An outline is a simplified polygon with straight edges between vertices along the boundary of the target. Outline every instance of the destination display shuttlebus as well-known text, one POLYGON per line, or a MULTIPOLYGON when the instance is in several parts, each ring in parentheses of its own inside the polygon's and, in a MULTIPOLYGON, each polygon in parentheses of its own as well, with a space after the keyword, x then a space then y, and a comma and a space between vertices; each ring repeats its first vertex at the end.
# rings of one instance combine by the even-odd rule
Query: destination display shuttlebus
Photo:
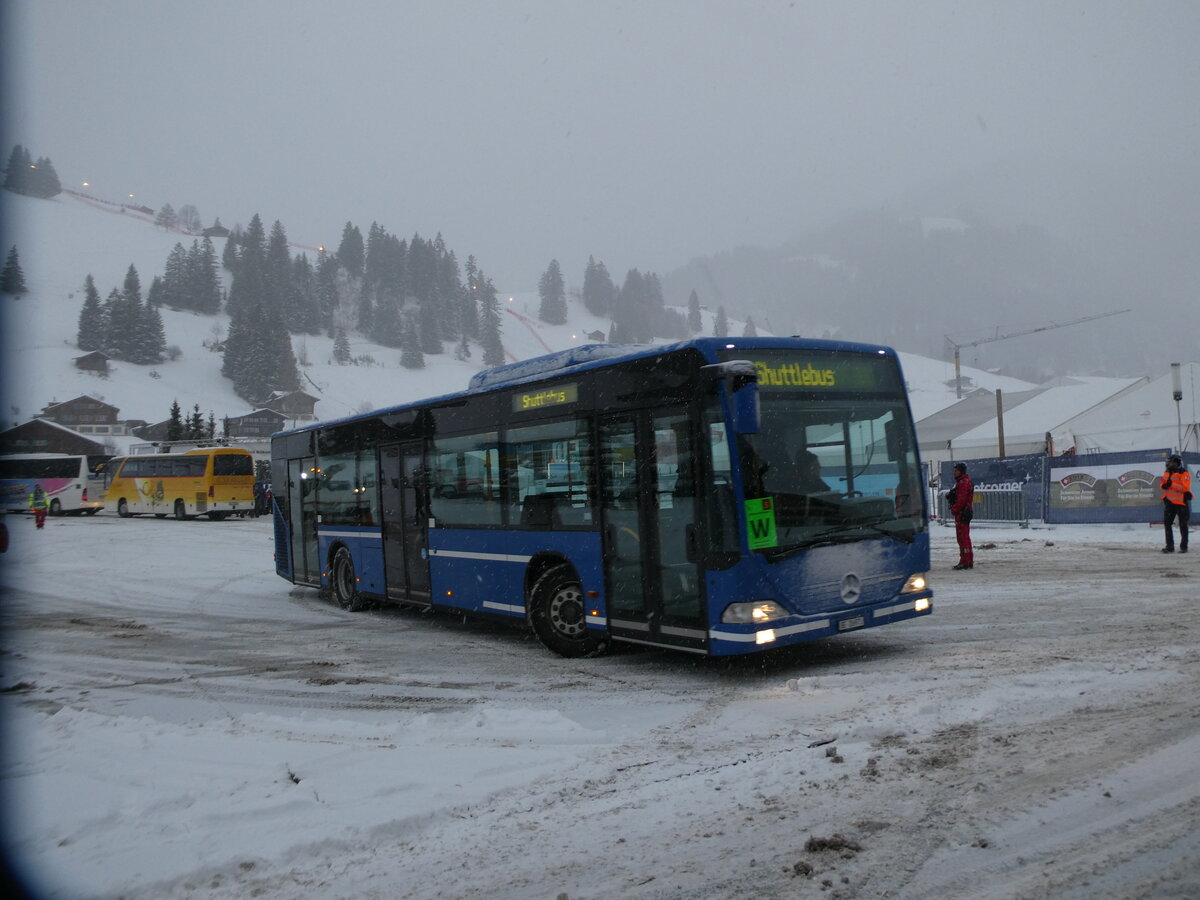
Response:
POLYGON ((559 406, 578 402, 578 385, 574 383, 569 383, 546 388, 514 394, 512 398, 513 412, 531 411, 548 407, 559 406))
POLYGON ((883 358, 846 357, 835 353, 799 356, 787 352, 778 354, 758 353, 752 359, 758 378, 758 388, 769 391, 775 389, 798 389, 841 391, 891 390, 896 387, 895 369, 883 358))

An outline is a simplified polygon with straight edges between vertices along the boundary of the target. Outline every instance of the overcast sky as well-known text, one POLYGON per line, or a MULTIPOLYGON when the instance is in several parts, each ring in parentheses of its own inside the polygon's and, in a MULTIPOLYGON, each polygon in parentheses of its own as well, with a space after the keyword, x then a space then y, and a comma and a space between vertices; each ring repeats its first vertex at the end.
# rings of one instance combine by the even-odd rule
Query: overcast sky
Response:
POLYGON ((336 245, 348 219, 365 231, 375 221, 400 237, 441 233, 462 262, 472 253, 502 292, 534 289, 550 258, 558 258, 570 285, 578 285, 589 254, 605 262, 618 282, 629 267, 666 273, 695 256, 746 244, 776 246, 830 215, 873 204, 940 177, 1018 156, 1145 158, 1200 146, 1200 2, 1049 0, 1010 2, 863 2, 799 0, 580 2, 561 0, 314 2, 310 0, 7 0, 4 158, 14 142, 51 158, 65 186, 87 181, 106 200, 133 194, 148 206, 193 204, 209 222, 282 221, 293 242, 336 245))

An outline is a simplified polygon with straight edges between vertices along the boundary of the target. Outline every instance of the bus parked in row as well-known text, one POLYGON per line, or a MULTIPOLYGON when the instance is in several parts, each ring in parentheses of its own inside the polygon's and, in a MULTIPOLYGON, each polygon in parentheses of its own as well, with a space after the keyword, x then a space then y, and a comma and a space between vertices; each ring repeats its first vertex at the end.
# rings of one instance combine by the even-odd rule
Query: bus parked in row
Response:
POLYGON ((254 511, 254 468, 252 455, 244 449, 218 447, 191 450, 183 453, 116 457, 104 466, 105 503, 122 517, 143 514, 184 519, 205 515, 214 520, 220 520, 232 514, 245 515, 254 511))
POLYGON ((101 480, 92 470, 93 464, 102 461, 103 457, 91 460, 86 455, 47 454, 17 454, 0 456, 0 503, 6 511, 29 510, 29 497, 35 485, 40 484, 48 498, 50 515, 82 514, 93 515, 103 507, 103 485, 101 480))
POLYGON ((900 621, 931 612, 928 521, 913 422, 896 353, 880 346, 780 338, 704 338, 666 346, 592 345, 480 372, 466 391, 276 434, 272 454, 276 572, 291 583, 322 588, 349 610, 383 601, 525 620, 547 647, 567 657, 596 655, 617 640, 713 655, 742 654, 900 621))

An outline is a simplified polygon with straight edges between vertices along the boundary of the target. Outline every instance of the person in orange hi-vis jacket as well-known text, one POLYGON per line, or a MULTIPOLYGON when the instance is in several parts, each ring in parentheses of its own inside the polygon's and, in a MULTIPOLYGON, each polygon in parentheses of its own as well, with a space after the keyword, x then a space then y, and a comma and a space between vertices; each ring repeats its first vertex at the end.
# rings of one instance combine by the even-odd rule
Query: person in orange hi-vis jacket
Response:
POLYGON ((1180 533, 1179 553, 1187 553, 1188 545, 1191 492, 1191 476, 1184 466, 1180 455, 1171 455, 1168 460, 1160 485, 1163 492, 1165 543, 1162 553, 1175 553, 1172 523, 1178 521, 1180 533))

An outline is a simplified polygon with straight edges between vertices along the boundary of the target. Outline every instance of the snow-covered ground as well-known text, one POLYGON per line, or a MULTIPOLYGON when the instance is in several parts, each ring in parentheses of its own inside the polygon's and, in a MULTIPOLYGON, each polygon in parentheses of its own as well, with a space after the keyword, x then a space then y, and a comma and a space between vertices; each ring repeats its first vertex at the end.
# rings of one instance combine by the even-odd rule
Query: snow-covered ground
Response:
POLYGON ((976 569, 954 573, 953 531, 934 525, 934 616, 731 663, 625 646, 596 661, 558 659, 517 627, 395 609, 351 614, 273 575, 270 521, 182 522, 119 518, 107 511, 91 519, 52 519, 37 533, 29 516, 11 516, 0 611, 5 647, 0 699, 7 739, 2 775, 7 855, 39 897, 70 898, 713 898, 1179 898, 1200 896, 1200 554, 1162 556, 1160 529, 1144 526, 976 527, 976 569))

